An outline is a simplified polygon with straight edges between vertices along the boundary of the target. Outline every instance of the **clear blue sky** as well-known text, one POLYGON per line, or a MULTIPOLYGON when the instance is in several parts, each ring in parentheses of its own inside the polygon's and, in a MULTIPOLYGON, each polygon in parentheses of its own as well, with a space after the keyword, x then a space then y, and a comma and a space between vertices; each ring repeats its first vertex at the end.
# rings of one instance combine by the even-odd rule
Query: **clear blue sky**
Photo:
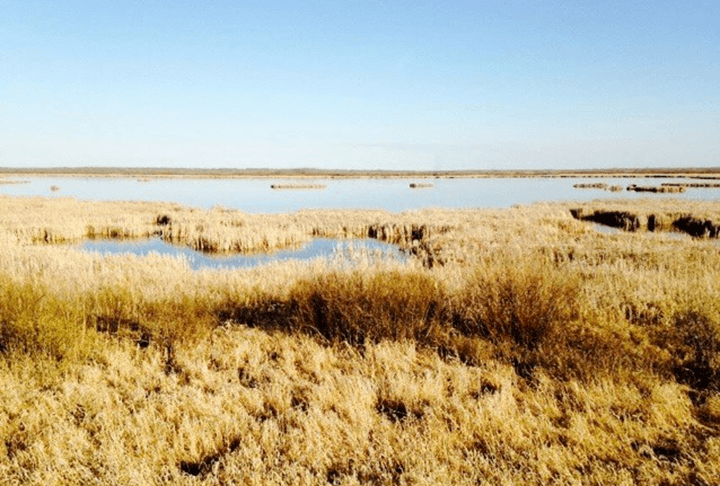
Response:
POLYGON ((716 1, 594 1, 582 2, 500 1, 496 2, 410 1, 200 1, 0 0, 0 166, 282 167, 444 169, 720 166, 720 3, 716 1))

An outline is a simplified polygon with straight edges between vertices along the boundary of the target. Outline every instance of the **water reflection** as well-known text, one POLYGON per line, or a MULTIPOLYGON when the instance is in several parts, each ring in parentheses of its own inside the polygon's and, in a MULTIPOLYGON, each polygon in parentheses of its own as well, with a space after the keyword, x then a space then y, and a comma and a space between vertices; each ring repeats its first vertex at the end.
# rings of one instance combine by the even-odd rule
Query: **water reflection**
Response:
POLYGON ((599 223, 589 223, 594 230, 600 233, 608 235, 616 235, 626 233, 619 228, 614 227, 606 225, 599 223))
POLYGON ((145 240, 89 240, 78 246, 82 251, 99 253, 104 255, 131 254, 142 256, 153 254, 166 255, 185 259, 193 270, 216 269, 249 268, 280 261, 295 260, 308 260, 316 258, 333 259, 350 263, 356 259, 364 258, 370 261, 389 260, 407 262, 407 256, 402 253, 397 246, 371 239, 351 240, 317 238, 297 249, 277 251, 270 254, 240 255, 210 255, 195 251, 189 248, 169 244, 158 238, 145 240))
MULTIPOLYGON (((589 223, 594 230, 605 235, 629 235, 631 234, 640 235, 648 239, 664 241, 662 240, 687 241, 687 242, 699 240, 685 233, 670 230, 666 231, 654 231, 656 232, 647 231, 629 232, 622 229, 605 225, 598 223, 589 223)), ((720 241, 716 239, 707 239, 704 241, 709 241, 714 244, 719 244, 720 241)))

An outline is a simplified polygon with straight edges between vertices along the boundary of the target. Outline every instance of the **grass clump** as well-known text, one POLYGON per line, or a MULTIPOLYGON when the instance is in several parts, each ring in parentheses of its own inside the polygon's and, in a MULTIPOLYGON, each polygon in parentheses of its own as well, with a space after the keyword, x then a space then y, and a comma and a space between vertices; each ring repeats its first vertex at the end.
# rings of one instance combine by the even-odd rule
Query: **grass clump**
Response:
POLYGON ((383 339, 400 340, 415 340, 421 342, 431 341, 439 326, 440 308, 444 299, 444 292, 441 285, 433 278, 423 273, 392 271, 373 273, 355 271, 347 274, 330 273, 311 280, 306 280, 296 283, 290 297, 294 311, 292 322, 294 328, 311 331, 333 341, 344 341, 354 345, 363 345, 366 341, 377 342, 383 339))
POLYGON ((497 259, 480 264, 453 295, 450 313, 450 323, 455 333, 447 346, 452 354, 469 364, 477 365, 489 359, 495 359, 513 366, 517 374, 524 379, 534 380, 538 366, 557 379, 591 379, 601 370, 607 371, 616 360, 618 339, 610 333, 582 324, 580 311, 583 294, 581 274, 571 268, 562 268, 544 258, 517 258, 510 255, 498 255, 497 259))
POLYGON ((18 353, 34 356, 42 356, 57 361, 69 360, 74 361, 83 359, 91 354, 95 336, 87 331, 83 316, 77 306, 69 305, 41 285, 24 282, 17 282, 5 276, 0 276, 0 353, 11 355, 18 353))
POLYGON ((660 328, 655 333, 654 340, 658 346, 669 354, 670 358, 667 366, 678 382, 690 386, 694 391, 692 397, 702 402, 711 394, 720 392, 720 324, 701 312, 691 310, 680 312, 673 316, 670 326, 660 328))
POLYGON ((578 277, 567 272, 561 272, 548 264, 533 262, 512 262, 508 258, 505 265, 495 263, 479 267, 459 294, 456 306, 458 311, 454 326, 464 334, 486 338, 497 344, 508 341, 529 351, 540 350, 550 338, 556 339, 576 316, 575 312, 579 287, 578 277))

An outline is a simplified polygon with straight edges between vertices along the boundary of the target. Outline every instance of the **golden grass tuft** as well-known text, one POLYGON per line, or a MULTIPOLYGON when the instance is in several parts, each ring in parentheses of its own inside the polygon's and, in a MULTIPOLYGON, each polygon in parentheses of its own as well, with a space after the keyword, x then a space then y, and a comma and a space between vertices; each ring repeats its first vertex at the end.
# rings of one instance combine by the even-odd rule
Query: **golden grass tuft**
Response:
POLYGON ((460 294, 456 304, 459 316, 455 327, 465 334, 486 338, 497 344, 510 339, 514 344, 531 351, 541 348, 547 338, 556 336, 575 318, 579 283, 578 276, 569 271, 560 271, 540 261, 519 261, 513 258, 501 256, 498 260, 478 266, 460 294))
POLYGON ((291 307, 295 309, 291 325, 295 328, 315 332, 328 339, 347 342, 354 345, 363 345, 367 342, 378 342, 384 339, 427 341, 437 326, 444 295, 442 288, 433 278, 421 272, 402 272, 398 271, 373 273, 356 271, 348 274, 330 273, 309 281, 298 281, 290 294, 291 307))
POLYGON ((77 306, 68 305, 43 286, 27 282, 17 282, 5 275, 0 275, 0 341, 0 352, 8 355, 23 354, 43 356, 58 361, 66 360, 72 362, 86 358, 95 340, 95 335, 87 330, 84 320, 85 316, 80 312, 77 306))

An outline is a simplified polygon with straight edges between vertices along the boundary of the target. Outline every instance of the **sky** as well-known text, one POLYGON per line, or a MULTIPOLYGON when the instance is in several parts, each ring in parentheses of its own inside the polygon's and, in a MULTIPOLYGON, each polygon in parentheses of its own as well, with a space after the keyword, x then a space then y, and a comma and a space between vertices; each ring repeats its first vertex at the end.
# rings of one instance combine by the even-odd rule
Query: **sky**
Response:
POLYGON ((318 1, 52 0, 0 0, 0 167, 116 166, 135 167, 388 169, 448 170, 485 169, 580 169, 616 167, 720 167, 720 3, 716 1, 486 1, 318 1))

